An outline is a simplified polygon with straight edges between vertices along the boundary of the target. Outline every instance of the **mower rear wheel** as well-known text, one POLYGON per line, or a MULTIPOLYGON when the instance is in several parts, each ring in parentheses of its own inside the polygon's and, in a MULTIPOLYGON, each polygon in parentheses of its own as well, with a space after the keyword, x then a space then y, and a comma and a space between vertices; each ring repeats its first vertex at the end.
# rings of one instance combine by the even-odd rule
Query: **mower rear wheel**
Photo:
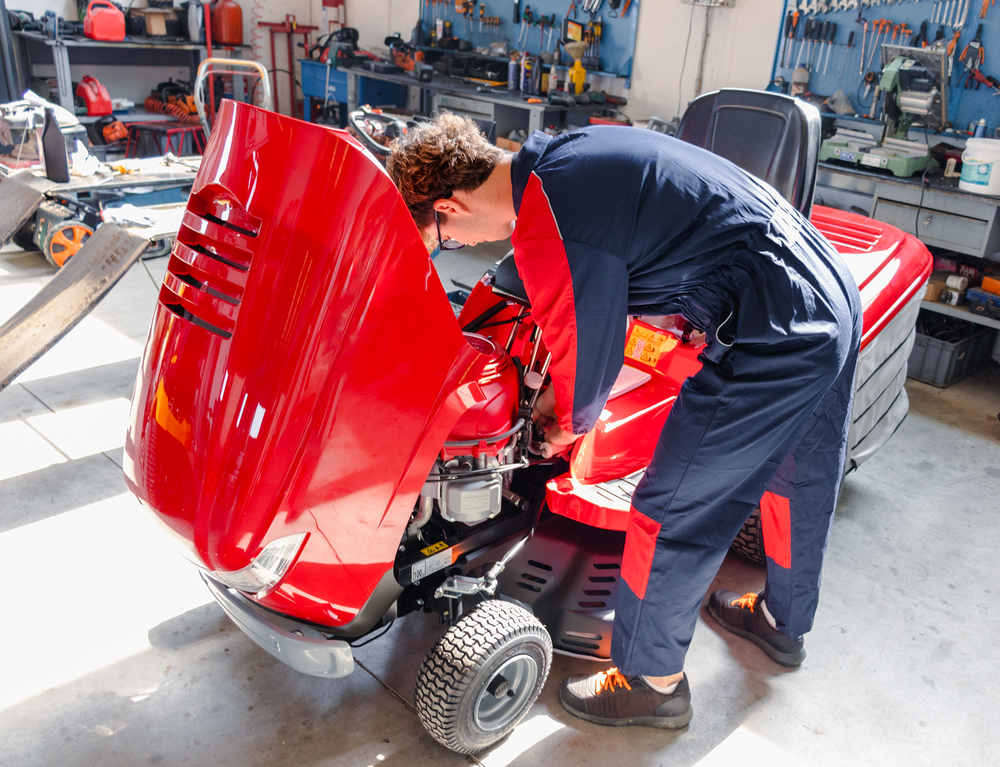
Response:
POLYGON ((730 549, 753 563, 766 566, 766 559, 760 513, 760 507, 758 506, 739 532, 731 545, 730 549))
POLYGON ((69 219, 54 224, 50 227, 43 244, 42 251, 47 260, 53 265, 61 268, 71 257, 77 253, 85 242, 95 231, 81 221, 69 219))
POLYGON ((539 621, 526 610, 513 603, 489 599, 459 621, 440 639, 422 664, 415 687, 415 703, 420 720, 431 735, 442 744, 458 753, 473 753, 498 742, 510 733, 535 702, 547 678, 551 662, 552 644, 549 634, 539 621))

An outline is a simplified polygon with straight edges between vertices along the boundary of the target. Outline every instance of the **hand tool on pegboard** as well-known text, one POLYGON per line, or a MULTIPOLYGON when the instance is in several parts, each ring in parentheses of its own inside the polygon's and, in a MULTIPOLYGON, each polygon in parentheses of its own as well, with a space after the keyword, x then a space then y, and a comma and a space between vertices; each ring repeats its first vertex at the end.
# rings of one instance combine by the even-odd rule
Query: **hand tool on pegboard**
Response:
POLYGON ((797 8, 795 11, 789 11, 786 16, 784 28, 784 36, 780 60, 781 69, 786 67, 786 59, 789 45, 787 40, 791 39, 794 45, 795 31, 798 23, 799 15, 797 8))
POLYGON ((841 80, 843 78, 846 72, 846 68, 848 60, 855 36, 855 32, 856 31, 852 30, 849 35, 847 41, 845 53, 844 62, 842 69, 841 80))

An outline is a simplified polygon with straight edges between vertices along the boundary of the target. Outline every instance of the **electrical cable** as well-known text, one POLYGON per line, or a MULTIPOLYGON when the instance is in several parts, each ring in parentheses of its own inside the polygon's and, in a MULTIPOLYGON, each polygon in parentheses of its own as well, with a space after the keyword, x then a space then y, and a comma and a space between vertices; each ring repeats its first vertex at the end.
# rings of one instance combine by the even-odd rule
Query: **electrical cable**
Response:
POLYGON ((372 635, 364 641, 347 641, 347 644, 352 648, 357 648, 362 647, 384 636, 391 628, 395 622, 395 618, 393 618, 380 633, 372 635))
POLYGON ((678 99, 677 114, 680 115, 682 111, 682 100, 683 76, 686 69, 686 63, 689 49, 689 45, 693 28, 693 18, 696 6, 692 3, 691 13, 689 19, 689 27, 682 62, 682 67, 678 83, 678 99))

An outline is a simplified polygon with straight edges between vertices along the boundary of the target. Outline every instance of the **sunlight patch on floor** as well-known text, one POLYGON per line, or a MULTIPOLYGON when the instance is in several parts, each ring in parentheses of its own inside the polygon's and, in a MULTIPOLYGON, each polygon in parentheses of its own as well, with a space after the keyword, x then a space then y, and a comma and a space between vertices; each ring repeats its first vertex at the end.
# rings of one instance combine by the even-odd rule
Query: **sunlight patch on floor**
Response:
POLYGON ((120 449, 124 444, 131 402, 123 397, 31 417, 25 419, 28 425, 72 460, 111 450, 120 449))
POLYGON ((0 534, 0 556, 6 581, 4 601, 5 629, 0 635, 0 709, 150 648, 148 631, 167 620, 211 601, 194 568, 173 551, 132 495, 124 494, 0 534), (18 582, 30 584, 30 588, 18 588, 18 582), (80 629, 99 625, 98 631, 80 629))

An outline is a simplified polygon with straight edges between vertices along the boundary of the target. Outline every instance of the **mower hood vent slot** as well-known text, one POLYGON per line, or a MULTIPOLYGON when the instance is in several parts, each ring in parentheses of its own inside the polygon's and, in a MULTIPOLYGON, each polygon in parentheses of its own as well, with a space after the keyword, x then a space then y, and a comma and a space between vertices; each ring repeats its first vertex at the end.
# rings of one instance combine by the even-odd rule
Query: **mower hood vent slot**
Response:
POLYGON ((198 280, 190 274, 176 274, 175 276, 183 282, 195 288, 203 291, 214 297, 238 307, 240 301, 236 298, 223 293, 213 288, 198 280))
POLYGON ((188 321, 226 340, 232 338, 232 333, 216 326, 200 318, 193 314, 180 304, 172 304, 164 302, 163 306, 172 312, 180 318, 188 321))
POLYGON ((188 211, 212 223, 247 237, 254 238, 260 234, 262 220, 251 215, 233 193, 220 184, 209 184, 190 196, 188 204, 188 211))
POLYGON ((226 265, 244 272, 249 271, 249 266, 243 263, 237 262, 196 242, 192 242, 187 246, 195 251, 226 265))

